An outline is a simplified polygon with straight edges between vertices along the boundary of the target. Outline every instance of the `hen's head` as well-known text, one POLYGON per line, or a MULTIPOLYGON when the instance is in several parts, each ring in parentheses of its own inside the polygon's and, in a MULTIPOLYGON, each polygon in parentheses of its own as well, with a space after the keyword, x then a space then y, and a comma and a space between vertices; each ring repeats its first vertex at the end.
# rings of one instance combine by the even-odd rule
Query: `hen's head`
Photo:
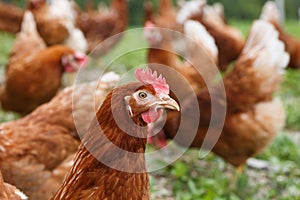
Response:
POLYGON ((136 77, 139 81, 143 83, 141 86, 137 87, 133 93, 129 95, 125 96, 124 101, 125 99, 126 109, 132 118, 137 118, 141 120, 147 124, 157 121, 163 113, 163 109, 170 109, 179 111, 179 106, 176 101, 172 99, 169 95, 169 87, 165 80, 162 76, 158 76, 156 71, 152 73, 151 69, 147 68, 146 70, 141 69, 137 69, 135 73, 136 77))
POLYGON ((160 31, 152 22, 148 21, 145 23, 144 30, 144 36, 148 42, 150 46, 156 46, 160 44, 162 42, 163 38, 163 37, 160 31))
POLYGON ((74 72, 78 71, 79 68, 84 67, 87 65, 88 58, 87 57, 85 54, 78 51, 73 51, 66 53, 62 55, 61 60, 61 62, 65 72, 73 73, 74 72))
POLYGON ((32 9, 38 9, 47 3, 46 0, 29 0, 28 3, 28 9, 34 10, 32 9))

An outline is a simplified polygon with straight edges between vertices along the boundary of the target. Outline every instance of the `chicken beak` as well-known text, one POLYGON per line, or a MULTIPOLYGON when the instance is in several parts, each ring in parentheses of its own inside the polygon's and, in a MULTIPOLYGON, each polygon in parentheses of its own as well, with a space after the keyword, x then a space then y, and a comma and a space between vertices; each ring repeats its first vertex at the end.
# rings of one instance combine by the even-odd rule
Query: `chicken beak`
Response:
POLYGON ((158 108, 163 108, 173 110, 180 111, 180 108, 177 102, 168 95, 162 95, 164 96, 160 96, 160 100, 156 102, 158 108))

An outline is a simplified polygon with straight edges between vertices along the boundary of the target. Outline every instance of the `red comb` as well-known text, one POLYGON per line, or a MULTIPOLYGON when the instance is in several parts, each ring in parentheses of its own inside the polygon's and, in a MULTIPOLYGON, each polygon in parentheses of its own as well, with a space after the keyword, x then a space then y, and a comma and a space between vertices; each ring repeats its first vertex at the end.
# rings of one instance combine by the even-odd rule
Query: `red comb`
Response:
POLYGON ((169 94, 169 86, 166 82, 166 79, 162 77, 162 75, 157 76, 157 72, 155 70, 152 74, 152 71, 148 66, 145 71, 141 68, 140 68, 135 71, 135 75, 137 79, 138 80, 145 83, 151 84, 155 90, 158 94, 169 94))

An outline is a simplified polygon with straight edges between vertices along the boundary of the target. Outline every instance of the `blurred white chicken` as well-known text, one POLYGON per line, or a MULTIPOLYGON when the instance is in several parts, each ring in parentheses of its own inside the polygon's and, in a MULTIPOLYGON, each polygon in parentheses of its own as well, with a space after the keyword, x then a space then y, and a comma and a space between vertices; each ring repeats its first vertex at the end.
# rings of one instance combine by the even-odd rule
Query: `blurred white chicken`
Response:
POLYGON ((64 44, 74 49, 82 52, 86 52, 87 48, 87 42, 81 30, 75 27, 75 22, 77 15, 75 10, 71 1, 65 0, 53 0, 49 2, 45 0, 29 0, 28 4, 28 8, 34 13, 35 19, 37 23, 37 28, 40 34, 48 45, 64 44))

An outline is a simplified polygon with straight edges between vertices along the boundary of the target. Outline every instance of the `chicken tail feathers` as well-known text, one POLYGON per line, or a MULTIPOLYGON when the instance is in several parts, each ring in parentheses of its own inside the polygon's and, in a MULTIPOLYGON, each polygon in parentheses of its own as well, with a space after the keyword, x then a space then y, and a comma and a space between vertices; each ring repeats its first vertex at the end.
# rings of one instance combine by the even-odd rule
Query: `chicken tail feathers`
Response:
POLYGON ((176 18, 177 23, 182 24, 187 20, 196 15, 202 12, 202 8, 206 5, 206 0, 194 0, 196 1, 191 1, 185 2, 181 9, 179 10, 177 15, 176 18))
POLYGON ((191 20, 188 20, 184 25, 184 31, 186 35, 192 39, 197 43, 205 48, 205 49, 213 59, 215 61, 217 61, 218 57, 218 49, 215 42, 214 38, 209 34, 204 26, 199 22, 191 20))
POLYGON ((267 21, 273 22, 280 23, 281 15, 279 10, 275 2, 271 1, 267 1, 264 6, 263 5, 262 12, 260 18, 261 19, 267 21))
POLYGON ((251 29, 245 46, 243 50, 242 55, 249 59, 253 59, 253 67, 260 69, 264 68, 265 69, 270 69, 274 72, 277 72, 279 75, 283 73, 284 70, 287 66, 290 58, 289 53, 285 52, 285 48, 284 43, 280 41, 278 37, 279 33, 275 30, 274 26, 267 22, 262 20, 258 20, 254 22, 254 23, 251 29))
POLYGON ((35 32, 36 32, 36 23, 33 15, 30 11, 26 11, 24 14, 24 15, 21 27, 21 31, 28 34, 35 32))

